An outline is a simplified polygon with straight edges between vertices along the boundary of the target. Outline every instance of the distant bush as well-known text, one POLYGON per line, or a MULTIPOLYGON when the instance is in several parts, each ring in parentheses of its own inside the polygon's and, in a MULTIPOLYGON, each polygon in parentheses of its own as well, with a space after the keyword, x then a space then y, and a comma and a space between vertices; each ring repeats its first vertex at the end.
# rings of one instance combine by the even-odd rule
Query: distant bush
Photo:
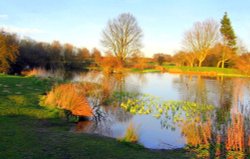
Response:
POLYGON ((39 68, 34 68, 30 70, 25 70, 21 72, 22 75, 27 76, 37 76, 35 77, 47 74, 47 71, 45 69, 39 68))

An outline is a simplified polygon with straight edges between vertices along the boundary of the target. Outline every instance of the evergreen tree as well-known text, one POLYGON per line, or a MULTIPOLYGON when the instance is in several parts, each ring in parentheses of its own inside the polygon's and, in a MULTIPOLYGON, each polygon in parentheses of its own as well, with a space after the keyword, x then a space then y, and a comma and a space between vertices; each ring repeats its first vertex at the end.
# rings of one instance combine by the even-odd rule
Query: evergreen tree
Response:
POLYGON ((231 25, 231 22, 229 18, 228 17, 227 13, 226 11, 221 21, 221 26, 220 31, 223 36, 223 38, 225 42, 226 45, 234 50, 236 49, 236 36, 233 29, 231 25))

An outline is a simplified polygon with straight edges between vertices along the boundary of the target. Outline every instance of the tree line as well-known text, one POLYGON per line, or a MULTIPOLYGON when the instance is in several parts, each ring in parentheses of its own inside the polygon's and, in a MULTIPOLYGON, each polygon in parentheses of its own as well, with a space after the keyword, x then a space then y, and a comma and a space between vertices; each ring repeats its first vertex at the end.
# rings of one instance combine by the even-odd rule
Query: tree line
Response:
MULTIPOLYGON (((233 67, 238 68, 243 70, 250 69, 248 62, 250 57, 243 45, 239 41, 237 44, 238 39, 231 24, 231 22, 228 16, 227 12, 226 12, 221 20, 219 25, 217 21, 210 19, 203 21, 194 23, 193 27, 184 34, 183 39, 183 50, 179 51, 173 56, 161 53, 154 54, 153 59, 146 59, 142 60, 142 56, 138 65, 140 62, 140 67, 145 67, 145 61, 152 61, 157 62, 160 66, 165 62, 171 63, 178 66, 188 66, 192 67, 196 66, 200 67, 205 66, 226 68, 224 67, 233 67)), ((109 52, 118 59, 123 66, 130 61, 130 58, 135 56, 136 54, 140 54, 140 50, 142 46, 141 41, 143 34, 141 28, 139 27, 135 18, 132 14, 128 13, 123 13, 116 18, 109 21, 106 28, 103 31, 102 42, 109 52)))
POLYGON ((54 69, 78 70, 82 70, 89 66, 94 65, 97 60, 101 58, 101 52, 97 48, 93 48, 91 51, 85 47, 81 48, 78 48, 68 43, 62 44, 58 41, 53 41, 52 43, 40 42, 35 41, 31 39, 21 39, 16 35, 4 31, 0 31, 0 72, 5 73, 19 73, 25 69, 40 68, 55 70, 54 69))
POLYGON ((153 59, 148 58, 144 58, 141 50, 143 33, 137 22, 136 18, 131 13, 123 13, 116 18, 109 20, 102 33, 101 42, 106 49, 106 57, 101 57, 100 51, 95 48, 91 51, 86 48, 78 48, 68 43, 62 45, 58 40, 51 43, 37 42, 30 39, 20 39, 15 34, 11 34, 3 31, 0 32, 0 72, 10 73, 15 72, 20 72, 25 69, 40 67, 47 69, 53 69, 80 70, 88 67, 89 66, 98 66, 109 72, 120 70, 125 67, 133 67, 143 69, 149 67, 146 63, 154 61, 161 65, 165 62, 171 63, 178 66, 188 66, 192 67, 196 66, 200 67, 204 66, 219 67, 234 67, 243 70, 250 70, 250 56, 242 44, 238 42, 229 18, 226 12, 219 24, 214 20, 210 19, 203 21, 194 23, 193 27, 184 34, 183 39, 183 49, 172 56, 161 53, 158 53, 154 55, 153 59))

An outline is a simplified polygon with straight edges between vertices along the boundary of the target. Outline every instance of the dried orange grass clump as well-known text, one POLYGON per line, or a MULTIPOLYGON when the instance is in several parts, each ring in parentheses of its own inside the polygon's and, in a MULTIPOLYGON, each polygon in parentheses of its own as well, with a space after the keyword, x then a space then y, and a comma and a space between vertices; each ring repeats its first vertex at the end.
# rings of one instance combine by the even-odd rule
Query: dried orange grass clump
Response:
POLYGON ((72 84, 62 84, 58 86, 57 86, 50 91, 46 97, 44 102, 46 106, 47 105, 54 107, 59 107, 59 108, 71 111, 73 115, 80 116, 88 116, 88 117, 92 116, 92 109, 89 104, 85 96, 79 91, 78 90, 76 85, 72 84))
POLYGON ((244 145, 244 120, 242 115, 240 114, 234 114, 232 117, 232 124, 228 129, 228 133, 226 145, 227 150, 233 150, 240 151, 244 151, 245 146, 244 145))
POLYGON ((187 144, 194 146, 197 146, 203 144, 208 145, 210 140, 211 140, 211 121, 209 120, 208 122, 204 123, 198 123, 198 124, 194 122, 188 122, 184 123, 182 129, 182 133, 186 138, 187 144))

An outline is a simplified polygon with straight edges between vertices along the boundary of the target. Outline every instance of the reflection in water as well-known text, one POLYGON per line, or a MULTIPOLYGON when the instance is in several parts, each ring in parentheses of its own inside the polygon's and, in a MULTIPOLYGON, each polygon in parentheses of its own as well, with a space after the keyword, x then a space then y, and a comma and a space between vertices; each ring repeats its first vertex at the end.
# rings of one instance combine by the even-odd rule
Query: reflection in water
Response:
POLYGON ((96 72, 87 72, 89 73, 84 73, 77 76, 73 77, 72 82, 80 82, 83 90, 88 97, 89 101, 93 108, 94 112, 94 116, 93 120, 89 121, 80 121, 74 130, 77 132, 95 133, 104 135, 106 136, 115 137, 119 136, 120 138, 123 134, 123 132, 116 133, 111 130, 117 122, 124 123, 129 122, 133 116, 128 112, 124 111, 121 107, 119 107, 122 101, 125 100, 128 95, 133 94, 133 95, 138 94, 136 87, 131 88, 127 91, 126 84, 125 86, 125 81, 127 74, 116 74, 112 75, 108 74, 103 74, 96 72), (95 87, 89 87, 94 84, 95 87))
POLYGON ((176 79, 175 84, 178 84, 178 88, 181 89, 184 85, 189 88, 184 90, 186 91, 182 96, 182 100, 191 100, 196 102, 205 103, 213 103, 216 107, 215 112, 211 114, 206 122, 201 123, 197 121, 193 122, 183 122, 182 127, 182 132, 185 137, 188 144, 195 147, 199 145, 206 145, 207 148, 210 148, 210 151, 208 151, 207 156, 214 157, 220 155, 226 154, 228 158, 238 156, 238 158, 244 158, 244 152, 249 153, 249 146, 250 148, 249 139, 250 130, 249 125, 250 125, 249 118, 249 91, 246 90, 248 81, 245 79, 236 78, 228 79, 222 78, 215 80, 210 81, 209 79, 202 78, 198 77, 197 82, 193 82, 192 77, 180 77, 180 79, 176 79), (214 92, 210 96, 209 92, 214 92), (215 150, 211 151, 211 146, 215 150), (205 94, 204 91, 208 93, 208 95, 205 94), (242 157, 239 157, 240 153, 242 157))
MULTIPOLYGON (((219 155, 227 155, 229 159, 233 155, 237 155, 249 153, 250 141, 249 135, 250 133, 250 95, 249 80, 241 78, 212 78, 197 76, 162 74, 124 74, 106 75, 99 73, 88 73, 73 77, 73 81, 82 82, 94 82, 100 85, 99 90, 88 100, 93 100, 92 105, 96 105, 100 115, 97 120, 80 123, 76 130, 91 133, 96 133, 117 138, 123 136, 130 122, 132 122, 137 125, 141 125, 139 134, 140 136, 139 142, 145 146, 151 148, 170 148, 182 147, 186 145, 197 148, 206 149, 205 157, 212 158, 219 155), (132 109, 123 109, 120 107, 121 103, 125 103, 130 99, 139 99, 132 93, 139 94, 150 94, 161 97, 156 103, 151 103, 151 109, 143 109, 139 107, 132 109), (161 100, 169 101, 164 105, 161 100), (168 100, 180 101, 174 103, 168 100), (170 108, 166 107, 170 105, 170 108), (166 145, 172 145, 167 147, 166 145)), ((146 106, 150 105, 150 101, 145 101, 146 106)))

